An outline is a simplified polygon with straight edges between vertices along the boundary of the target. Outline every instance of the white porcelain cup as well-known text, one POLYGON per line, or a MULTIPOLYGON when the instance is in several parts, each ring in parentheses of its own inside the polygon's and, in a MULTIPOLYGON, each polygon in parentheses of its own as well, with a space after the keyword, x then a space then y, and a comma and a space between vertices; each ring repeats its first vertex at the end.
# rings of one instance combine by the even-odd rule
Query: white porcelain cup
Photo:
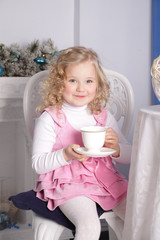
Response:
POLYGON ((89 151, 92 152, 92 151, 96 152, 100 151, 100 150, 103 146, 105 141, 106 129, 105 127, 97 126, 87 126, 89 127, 85 127, 81 128, 82 138, 83 143, 85 148, 89 151))

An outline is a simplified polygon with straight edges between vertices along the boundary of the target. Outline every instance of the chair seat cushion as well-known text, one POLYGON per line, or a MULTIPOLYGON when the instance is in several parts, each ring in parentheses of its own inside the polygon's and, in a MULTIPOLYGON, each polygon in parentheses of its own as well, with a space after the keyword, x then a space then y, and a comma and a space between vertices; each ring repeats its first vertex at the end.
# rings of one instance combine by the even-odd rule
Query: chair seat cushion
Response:
MULTIPOLYGON (((45 202, 36 197, 36 192, 32 190, 29 191, 20 193, 16 195, 12 196, 9 197, 9 200, 12 201, 15 206, 16 207, 23 210, 31 210, 37 214, 38 214, 41 216, 54 221, 61 225, 62 225, 72 230, 76 230, 75 229, 74 225, 70 221, 61 211, 58 207, 53 211, 50 211, 47 207, 47 202, 45 202)), ((99 216, 100 216, 105 212, 97 203, 97 211, 99 216)))

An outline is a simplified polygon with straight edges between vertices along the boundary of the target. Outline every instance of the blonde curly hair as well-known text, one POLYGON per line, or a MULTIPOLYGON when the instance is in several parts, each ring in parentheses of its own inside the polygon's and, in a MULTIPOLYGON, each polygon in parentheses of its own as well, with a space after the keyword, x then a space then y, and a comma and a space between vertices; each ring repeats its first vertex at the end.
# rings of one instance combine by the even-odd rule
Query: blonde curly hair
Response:
POLYGON ((109 97, 109 85, 107 84, 106 77, 101 67, 99 59, 97 55, 92 49, 88 49, 84 47, 80 46, 76 46, 78 47, 73 47, 63 50, 58 54, 56 63, 52 64, 49 68, 49 76, 46 80, 45 78, 42 88, 42 92, 43 104, 38 107, 39 112, 43 111, 46 107, 52 106, 55 107, 59 110, 60 110, 64 101, 63 96, 63 92, 65 88, 66 70, 66 68, 72 64, 78 64, 87 61, 92 61, 90 62, 94 65, 96 72, 98 81, 98 85, 96 91, 96 95, 93 101, 88 104, 88 108, 92 114, 97 114, 101 112, 102 108, 104 108, 105 107, 109 97))

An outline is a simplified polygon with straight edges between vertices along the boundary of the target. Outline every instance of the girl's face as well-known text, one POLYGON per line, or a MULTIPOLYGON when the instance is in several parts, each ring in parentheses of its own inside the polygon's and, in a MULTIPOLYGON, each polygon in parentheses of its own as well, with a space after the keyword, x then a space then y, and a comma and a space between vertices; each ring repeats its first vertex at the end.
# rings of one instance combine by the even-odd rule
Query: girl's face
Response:
POLYGON ((63 94, 63 99, 68 103, 74 106, 80 107, 88 104, 95 98, 96 94, 97 84, 98 86, 95 68, 93 64, 89 61, 88 61, 77 64, 73 64, 67 67, 66 70, 66 81, 65 88, 63 94))

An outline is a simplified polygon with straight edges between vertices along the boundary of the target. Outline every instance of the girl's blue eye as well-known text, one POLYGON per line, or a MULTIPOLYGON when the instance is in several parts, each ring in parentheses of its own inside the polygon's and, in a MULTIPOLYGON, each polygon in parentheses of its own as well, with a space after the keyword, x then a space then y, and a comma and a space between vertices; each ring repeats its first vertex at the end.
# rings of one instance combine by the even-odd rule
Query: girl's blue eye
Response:
POLYGON ((74 83, 76 80, 75 79, 71 79, 68 81, 74 83))
POLYGON ((91 83, 93 81, 91 80, 87 80, 87 83, 91 83))

